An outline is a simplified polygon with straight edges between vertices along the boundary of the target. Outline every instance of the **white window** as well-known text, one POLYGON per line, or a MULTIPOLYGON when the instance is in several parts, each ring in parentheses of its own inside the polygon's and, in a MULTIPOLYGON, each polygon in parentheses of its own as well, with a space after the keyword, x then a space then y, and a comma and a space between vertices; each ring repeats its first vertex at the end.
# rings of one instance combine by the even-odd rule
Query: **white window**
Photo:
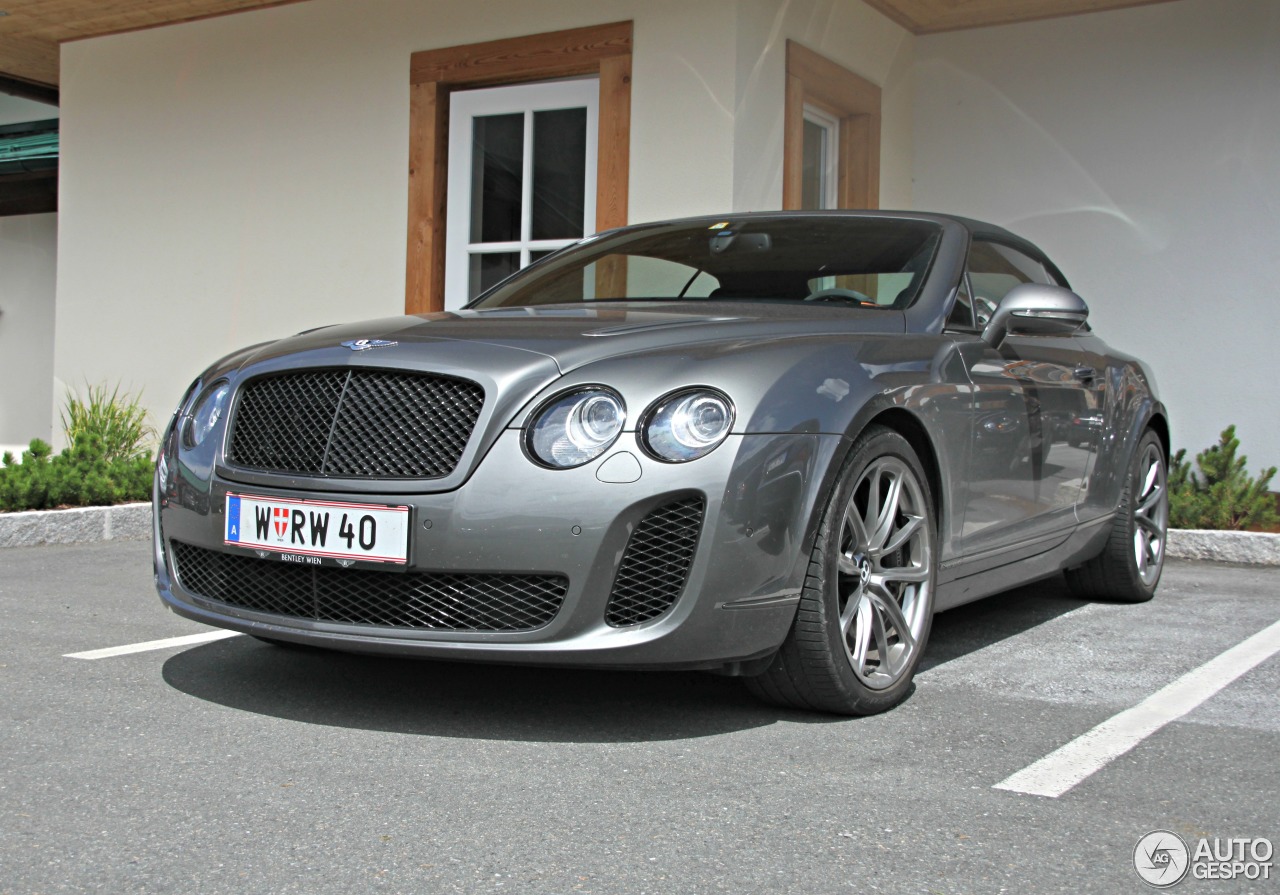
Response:
POLYGON ((801 208, 806 210, 835 209, 838 205, 839 120, 816 106, 805 104, 803 112, 803 128, 802 155, 803 159, 801 208))
POLYGON ((445 310, 455 310, 508 275, 546 254, 594 232, 599 88, 597 78, 592 78, 453 92, 450 97, 448 188, 446 231, 445 310))

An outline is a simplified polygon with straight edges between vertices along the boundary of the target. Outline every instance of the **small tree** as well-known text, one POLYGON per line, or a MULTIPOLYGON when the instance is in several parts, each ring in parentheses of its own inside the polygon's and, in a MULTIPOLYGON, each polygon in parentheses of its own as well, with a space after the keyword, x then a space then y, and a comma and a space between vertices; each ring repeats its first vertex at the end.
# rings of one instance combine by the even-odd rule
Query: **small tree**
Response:
POLYGON ((1186 449, 1178 451, 1173 458, 1168 479, 1170 498, 1171 525, 1176 528, 1235 530, 1276 525, 1278 520, 1274 495, 1269 492, 1269 486, 1278 469, 1269 466, 1256 480, 1246 474, 1247 456, 1236 457, 1240 442, 1235 436, 1235 426, 1231 425, 1221 433, 1219 443, 1196 455, 1195 463, 1203 477, 1185 459, 1186 449))

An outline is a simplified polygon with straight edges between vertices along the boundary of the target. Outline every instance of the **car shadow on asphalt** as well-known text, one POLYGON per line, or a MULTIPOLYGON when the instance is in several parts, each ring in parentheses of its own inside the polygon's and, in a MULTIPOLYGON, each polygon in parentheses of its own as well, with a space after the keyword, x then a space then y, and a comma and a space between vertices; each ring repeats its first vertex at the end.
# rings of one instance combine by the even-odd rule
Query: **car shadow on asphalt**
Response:
MULTIPOLYGON (((304 648, 282 648, 243 636, 214 642, 176 654, 163 664, 163 680, 181 693, 235 709, 305 723, 416 735, 537 742, 642 742, 703 737, 766 726, 782 720, 803 723, 857 723, 857 719, 782 709, 757 702, 737 680, 694 672, 649 672, 504 666, 364 656, 304 648)), ((1061 581, 1052 579, 938 615, 921 669, 932 668, 1033 627, 1083 605, 1070 597, 1061 581)))
POLYGON ((321 725, 443 737, 546 742, 641 742, 709 736, 773 724, 782 717, 819 721, 842 720, 826 716, 812 716, 764 705, 751 697, 737 680, 694 672, 650 672, 506 666, 354 655, 315 649, 284 648, 237 636, 185 651, 166 661, 162 673, 167 684, 189 695, 240 710, 321 725))
POLYGON ((1068 613, 1082 609, 1088 603, 1073 595, 1061 574, 964 605, 935 616, 928 646, 917 672, 927 671, 1029 630, 1068 613))

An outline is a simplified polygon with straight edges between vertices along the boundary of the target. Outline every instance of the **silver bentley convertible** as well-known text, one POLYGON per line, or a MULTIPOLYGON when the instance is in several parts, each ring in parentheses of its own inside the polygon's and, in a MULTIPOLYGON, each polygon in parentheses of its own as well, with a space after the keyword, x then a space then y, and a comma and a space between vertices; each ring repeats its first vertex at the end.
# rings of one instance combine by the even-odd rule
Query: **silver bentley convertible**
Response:
POLYGON ((1004 229, 970 220, 912 212, 738 214, 637 225, 597 235, 548 256, 494 286, 462 310, 326 327, 238 351, 208 367, 186 393, 162 441, 155 483, 155 574, 162 601, 180 615, 277 643, 452 660, 605 667, 702 669, 744 677, 755 694, 781 705, 851 714, 882 712, 907 696, 936 612, 1061 572, 1079 594, 1125 602, 1151 599, 1161 574, 1167 523, 1168 422, 1148 367, 1106 345, 1087 325, 1088 308, 1042 251, 1004 229))

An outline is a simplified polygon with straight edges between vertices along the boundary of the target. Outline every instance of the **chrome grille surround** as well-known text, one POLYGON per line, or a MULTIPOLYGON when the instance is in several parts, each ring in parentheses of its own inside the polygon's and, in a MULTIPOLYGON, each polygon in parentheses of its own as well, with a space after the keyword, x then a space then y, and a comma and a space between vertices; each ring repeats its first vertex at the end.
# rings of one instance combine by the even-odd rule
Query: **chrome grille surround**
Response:
POLYGON ((441 478, 454 471, 471 436, 484 402, 484 389, 476 382, 437 374, 361 368, 303 370, 257 377, 242 385, 233 408, 226 462, 247 470, 290 475, 388 479, 441 478))

